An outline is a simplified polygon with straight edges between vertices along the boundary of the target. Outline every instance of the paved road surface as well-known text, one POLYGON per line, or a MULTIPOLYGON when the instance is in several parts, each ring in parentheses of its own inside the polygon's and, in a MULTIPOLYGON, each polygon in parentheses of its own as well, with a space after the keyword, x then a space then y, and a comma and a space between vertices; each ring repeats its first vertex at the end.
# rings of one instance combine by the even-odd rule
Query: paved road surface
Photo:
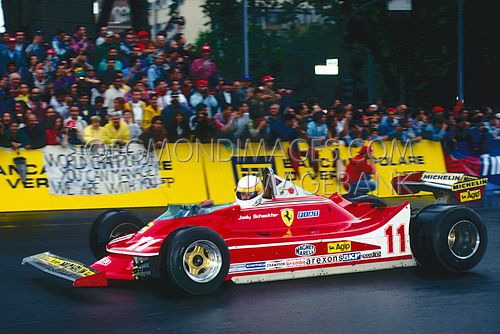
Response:
MULTIPOLYGON (((31 267, 20 265, 22 257, 48 250, 60 255, 87 263, 94 261, 86 243, 91 222, 101 211, 16 214, 0 214, 0 241, 2 277, 0 287, 0 333, 154 333, 383 333, 500 333, 500 199, 490 198, 489 207, 477 209, 487 224, 490 239, 486 255, 481 263, 471 273, 449 276, 430 275, 415 268, 248 285, 226 284, 212 295, 199 297, 181 296, 173 293, 159 281, 134 283, 116 283, 107 288, 76 289, 68 282, 48 275, 31 267)), ((138 210, 150 219, 159 214, 159 209, 138 210)))

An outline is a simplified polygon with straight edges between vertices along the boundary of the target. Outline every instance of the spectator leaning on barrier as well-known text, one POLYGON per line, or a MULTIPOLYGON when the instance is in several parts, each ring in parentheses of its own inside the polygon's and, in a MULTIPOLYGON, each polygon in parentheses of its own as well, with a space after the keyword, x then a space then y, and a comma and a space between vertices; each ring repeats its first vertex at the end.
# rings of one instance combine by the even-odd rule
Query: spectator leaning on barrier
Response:
POLYGON ((69 116, 65 121, 66 124, 69 120, 74 122, 78 137, 83 140, 83 131, 87 126, 88 125, 86 121, 80 116, 80 109, 78 105, 77 104, 73 104, 70 108, 69 116))
POLYGON ((32 149, 36 149, 44 147, 46 144, 46 139, 45 130, 43 126, 38 122, 36 115, 32 114, 28 114, 26 118, 27 118, 27 122, 26 126, 19 130, 21 136, 24 135, 28 138, 28 144, 25 145, 25 148, 32 149))
POLYGON ((19 129, 19 123, 15 121, 13 122, 12 122, 7 130, 4 130, 4 135, 6 138, 7 147, 9 148, 16 149, 22 148, 27 146, 30 145, 30 141, 28 137, 25 132, 20 132, 19 129))
POLYGON ((47 118, 46 128, 45 132, 46 138, 46 145, 59 145, 63 143, 63 129, 64 119, 60 116, 52 116, 47 118))
POLYGON ((85 143, 95 142, 104 144, 107 140, 107 132, 105 128, 101 126, 101 120, 99 116, 92 116, 90 119, 91 124, 85 128, 84 133, 84 139, 85 143))
POLYGON ((155 148, 162 148, 163 142, 167 137, 167 132, 163 129, 161 117, 155 116, 152 120, 152 125, 145 130, 140 136, 139 138, 142 142, 145 147, 149 149, 150 142, 152 142, 155 148))
POLYGON ((350 159, 343 180, 343 184, 346 189, 352 195, 362 194, 367 193, 376 189, 376 183, 371 180, 371 174, 376 175, 376 169, 374 160, 372 154, 372 150, 367 146, 363 146, 358 152, 356 156, 350 159), (368 160, 370 160, 370 164, 368 164, 368 160))
POLYGON ((133 119, 133 115, 131 111, 129 110, 124 110, 122 114, 123 114, 123 120, 127 125, 129 129, 130 133, 130 138, 131 140, 136 139, 138 139, 140 134, 142 133, 142 129, 141 128, 133 119))
POLYGON ((206 105, 201 103, 196 106, 196 114, 191 117, 189 122, 191 131, 194 136, 194 139, 203 142, 209 142, 213 139, 219 138, 218 137, 219 132, 215 123, 212 119, 208 113, 208 109, 206 105))
POLYGON ((167 132, 167 136, 169 143, 173 143, 180 139, 190 139, 191 135, 191 131, 189 127, 188 120, 182 111, 178 111, 173 115, 172 119, 167 126, 163 125, 167 132))
POLYGON ((239 139, 244 142, 249 136, 249 126, 251 122, 249 111, 248 103, 243 103, 238 106, 236 111, 231 114, 234 119, 233 124, 230 131, 230 139, 237 140, 235 139, 239 139))
POLYGON ((105 125, 106 133, 106 143, 112 145, 125 145, 130 139, 130 131, 128 126, 125 122, 121 121, 120 114, 114 113, 111 117, 111 121, 105 125))
POLYGON ((233 107, 229 104, 227 104, 221 107, 221 111, 215 114, 213 118, 215 124, 217 128, 222 134, 227 135, 230 131, 233 126, 234 126, 235 117, 232 116, 233 111, 233 107))

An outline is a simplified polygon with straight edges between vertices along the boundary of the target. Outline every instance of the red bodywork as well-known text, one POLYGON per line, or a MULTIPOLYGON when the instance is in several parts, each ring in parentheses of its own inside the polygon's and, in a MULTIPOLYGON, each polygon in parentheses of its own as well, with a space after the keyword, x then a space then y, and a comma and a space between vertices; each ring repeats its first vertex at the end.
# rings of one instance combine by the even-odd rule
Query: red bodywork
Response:
POLYGON ((137 233, 115 239, 109 243, 107 249, 110 255, 95 263, 90 267, 104 273, 108 279, 131 280, 155 276, 155 265, 159 264, 160 248, 170 233, 182 227, 195 225, 207 227, 221 235, 229 248, 230 256, 230 268, 226 280, 232 280, 238 283, 332 274, 338 272, 346 272, 383 269, 414 265, 409 240, 410 207, 408 202, 394 207, 374 207, 369 203, 352 203, 336 194, 329 198, 311 196, 271 199, 254 208, 242 209, 236 204, 215 210, 211 213, 181 218, 157 219, 137 233))

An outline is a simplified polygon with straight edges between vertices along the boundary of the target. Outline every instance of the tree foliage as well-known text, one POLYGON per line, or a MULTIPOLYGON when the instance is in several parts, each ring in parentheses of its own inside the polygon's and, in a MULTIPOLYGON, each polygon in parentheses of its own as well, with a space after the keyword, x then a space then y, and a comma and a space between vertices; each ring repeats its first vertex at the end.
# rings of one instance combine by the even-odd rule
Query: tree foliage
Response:
MULTIPOLYGON (((385 99, 390 103, 405 102, 414 104, 451 102, 456 96, 457 48, 457 0, 428 1, 413 0, 413 10, 409 12, 388 12, 386 0, 382 0, 365 7, 369 0, 336 1, 332 0, 299 0, 269 1, 249 0, 251 73, 255 77, 269 73, 279 78, 282 84, 293 86, 305 97, 330 98, 337 96, 362 101, 366 100, 367 78, 367 53, 371 52, 374 59, 375 94, 385 99), (314 65, 323 63, 328 58, 340 58, 340 76, 320 78, 313 75, 314 65), (280 8, 278 20, 287 24, 287 29, 276 31, 264 30, 261 22, 272 8, 280 8), (301 8, 313 9, 324 17, 322 23, 305 26, 296 23, 301 8)), ((464 5, 465 19, 465 96, 471 102, 498 103, 495 87, 486 78, 499 75, 498 60, 499 54, 498 21, 495 17, 494 2, 487 0, 466 0, 464 5)), ((199 41, 211 43, 216 51, 216 57, 224 75, 233 79, 242 75, 242 2, 223 0, 207 0, 203 8, 210 19, 211 31, 202 35, 199 41)))

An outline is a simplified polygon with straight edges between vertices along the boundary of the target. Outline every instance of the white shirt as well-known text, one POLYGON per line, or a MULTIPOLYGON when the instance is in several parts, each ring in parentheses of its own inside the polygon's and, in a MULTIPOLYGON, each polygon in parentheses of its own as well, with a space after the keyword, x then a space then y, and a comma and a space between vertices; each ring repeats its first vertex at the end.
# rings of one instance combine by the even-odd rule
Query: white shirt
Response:
POLYGON ((144 112, 141 101, 135 103, 132 101, 130 101, 130 106, 131 106, 134 117, 135 122, 139 124, 142 122, 143 118, 144 112))
MULTIPOLYGON (((188 104, 187 97, 186 99, 185 95, 179 92, 177 92, 178 97, 180 104, 185 105, 187 106, 188 104)), ((170 90, 166 95, 166 106, 170 105, 172 100, 172 93, 170 90)))
POLYGON ((231 93, 224 91, 223 94, 224 98, 226 102, 226 103, 231 104, 232 100, 231 97, 231 93))
POLYGON ((112 85, 108 88, 104 94, 104 106, 107 107, 109 112, 114 112, 114 99, 120 97, 124 98, 126 94, 126 92, 124 88, 116 89, 114 85, 112 85))

